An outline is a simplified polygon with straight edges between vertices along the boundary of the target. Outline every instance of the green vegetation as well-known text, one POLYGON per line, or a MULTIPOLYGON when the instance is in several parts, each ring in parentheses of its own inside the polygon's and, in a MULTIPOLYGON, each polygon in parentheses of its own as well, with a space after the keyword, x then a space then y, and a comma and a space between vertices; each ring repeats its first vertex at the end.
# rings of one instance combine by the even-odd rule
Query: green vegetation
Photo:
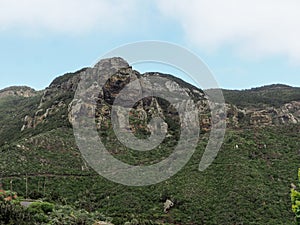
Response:
MULTIPOLYGON (((63 205, 55 204, 47 202, 39 201, 32 202, 26 207, 22 206, 20 202, 26 202, 26 200, 19 198, 13 201, 4 200, 0 198, 0 225, 4 224, 37 225, 92 225, 97 224, 98 221, 108 221, 112 219, 106 217, 101 213, 97 212, 90 213, 85 210, 81 209, 77 209, 71 206, 67 205, 63 205)), ((10 193, 7 190, 6 193, 10 193)))
POLYGON ((3 145, 7 143, 18 139, 22 137, 21 129, 24 123, 23 119, 28 115, 33 116, 34 111, 33 110, 37 108, 41 97, 40 93, 39 95, 29 98, 20 97, 16 96, 12 96, 0 99, 0 119, 1 123, 0 130, 0 145, 3 145))
MULTIPOLYGON (((292 187, 291 192, 292 209, 295 214, 295 218, 297 222, 297 224, 300 224, 300 192, 296 190, 296 187, 292 187)), ((298 171, 298 179, 299 179, 298 183, 300 183, 299 180, 300 182, 300 168, 298 171)))
POLYGON ((271 85, 258 88, 254 88, 247 90, 239 91, 241 90, 223 90, 223 92, 226 102, 233 104, 239 107, 261 107, 270 106, 279 107, 286 103, 293 101, 299 101, 300 97, 300 88, 292 87, 285 85, 276 84, 278 85, 271 85))
MULTIPOLYGON (((242 224, 253 225, 296 224, 290 202, 289 184, 295 182, 300 156, 300 124, 287 124, 278 126, 262 127, 249 126, 235 129, 228 128, 223 146, 213 164, 202 173, 197 170, 209 137, 209 133, 202 133, 196 150, 190 161, 180 172, 164 182, 144 187, 129 187, 114 183, 100 176, 90 168, 81 155, 76 145, 71 126, 68 120, 68 106, 74 95, 73 91, 60 89, 62 82, 67 82, 74 74, 69 74, 58 78, 51 84, 57 88, 44 99, 41 113, 54 107, 54 111, 35 127, 21 131, 26 114, 33 118, 39 110, 41 95, 27 98, 13 96, 0 99, 0 182, 6 191, 0 198, 0 224, 93 224, 97 221, 108 221, 116 225, 123 224, 129 225, 140 224, 172 224, 223 225, 242 224), (17 195, 37 201, 26 208, 20 205, 22 198, 18 197, 8 201, 3 200, 10 196, 14 196, 16 191, 17 195), (164 203, 169 199, 175 204, 168 213, 164 213, 164 203)), ((170 131, 168 136, 162 144, 152 151, 138 152, 123 146, 116 138, 109 122, 99 129, 99 136, 111 154, 118 159, 133 165, 151 165, 167 157, 173 150, 179 135, 179 118, 175 111, 163 99, 158 99, 170 131)), ((239 107, 250 106, 279 106, 287 102, 300 99, 299 89, 280 85, 244 91, 225 91, 226 101, 239 107)), ((137 137, 145 138, 150 135, 146 125, 150 118, 141 122, 133 110, 130 121, 137 137)), ((292 190, 293 211, 298 215, 299 193, 292 190)), ((192 90, 192 85, 186 87, 192 90)))
MULTIPOLYGON (((5 169, 1 176, 4 187, 9 188, 12 179, 13 190, 24 196, 26 195, 26 176, 28 183, 28 198, 42 198, 47 201, 62 205, 68 205, 73 208, 83 210, 90 213, 99 212, 112 218, 112 224, 123 224, 137 219, 140 224, 162 223, 167 224, 243 224, 292 224, 293 218, 293 213, 290 207, 289 184, 295 181, 295 176, 299 161, 298 149, 300 149, 299 134, 299 126, 284 126, 280 127, 252 129, 246 130, 228 130, 225 142, 212 166, 201 174, 198 170, 198 164, 203 153, 207 138, 203 136, 193 157, 183 170, 170 179, 159 184, 146 187, 128 187, 113 183, 99 176, 90 169, 82 171, 81 165, 85 165, 73 143, 73 136, 64 129, 55 130, 32 138, 32 142, 24 142, 25 150, 19 149, 12 144, 9 148, 1 153, 1 164, 5 169), (169 198, 176 204, 166 215, 163 211, 163 203, 169 198), (15 160, 11 160, 17 157, 31 159, 22 164, 15 160), (44 159, 48 164, 41 165, 38 159, 44 159), (234 149, 235 144, 240 145, 239 149, 234 149), (51 150, 46 147, 54 145, 51 150), (268 148, 262 148, 265 143, 268 148)), ((134 164, 138 159, 128 157, 125 152, 117 157, 134 164)), ((150 159, 159 157, 155 151, 150 159)), ((112 152, 114 146, 110 145, 112 152)))

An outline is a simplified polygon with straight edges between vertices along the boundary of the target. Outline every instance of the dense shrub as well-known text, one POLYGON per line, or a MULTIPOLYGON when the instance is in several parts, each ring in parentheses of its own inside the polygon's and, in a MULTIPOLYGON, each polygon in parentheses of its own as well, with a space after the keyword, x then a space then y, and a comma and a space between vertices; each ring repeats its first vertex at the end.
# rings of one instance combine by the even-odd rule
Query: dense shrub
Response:
MULTIPOLYGON (((292 205, 292 209, 295 214, 295 219, 296 217, 297 224, 300 224, 300 192, 298 192, 295 188, 294 186, 291 190, 291 197, 292 205)), ((299 182, 300 180, 300 170, 299 168, 298 172, 299 182)))

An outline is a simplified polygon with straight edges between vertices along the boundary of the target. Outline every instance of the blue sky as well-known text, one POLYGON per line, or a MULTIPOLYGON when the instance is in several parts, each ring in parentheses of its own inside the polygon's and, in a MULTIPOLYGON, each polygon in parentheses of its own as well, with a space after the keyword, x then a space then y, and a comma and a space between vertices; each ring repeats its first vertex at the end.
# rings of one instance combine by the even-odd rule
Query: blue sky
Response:
MULTIPOLYGON (((211 69, 220 87, 231 89, 242 89, 276 83, 282 83, 300 87, 300 13, 300 2, 296 0, 244 0, 188 0, 184 1, 174 0, 46 0, 0 0, 0 62, 1 74, 0 89, 14 85, 26 85, 38 89, 42 89, 49 85, 54 78, 67 72, 71 72, 87 66, 91 66, 103 55, 112 49, 130 42, 149 40, 157 40, 166 41, 177 44, 189 49, 198 55, 211 69)), ((159 66, 151 65, 137 68, 166 72, 175 72, 159 66)))

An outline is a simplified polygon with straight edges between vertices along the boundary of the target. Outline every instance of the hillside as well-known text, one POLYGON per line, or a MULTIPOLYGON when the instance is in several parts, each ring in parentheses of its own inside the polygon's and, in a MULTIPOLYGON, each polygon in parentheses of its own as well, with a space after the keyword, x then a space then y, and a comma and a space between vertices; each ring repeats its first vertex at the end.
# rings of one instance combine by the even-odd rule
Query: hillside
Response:
POLYGON ((261 87, 244 90, 223 90, 223 93, 228 103, 233 104, 239 107, 261 107, 263 108, 267 106, 279 107, 287 103, 294 101, 299 101, 300 97, 300 87, 292 87, 287 85, 277 84, 269 85, 261 87))
MULTIPOLYGON (((167 128, 166 139, 156 148, 147 152, 138 152, 124 146, 117 138, 112 128, 111 115, 112 104, 122 89, 131 81, 140 78, 165 77, 179 84, 174 86, 163 83, 175 93, 182 88, 187 92, 198 107, 199 124, 193 125, 201 127, 200 138, 196 150, 188 164, 178 173, 169 179, 158 184, 142 187, 132 187, 114 183, 98 175, 83 158, 76 144, 71 123, 74 119, 71 108, 79 101, 74 96, 82 75, 94 69, 88 68, 58 77, 44 90, 39 92, 26 88, 26 94, 17 87, 10 88, 0 92, 0 181, 5 189, 9 190, 11 186, 20 195, 35 199, 43 199, 56 204, 70 205, 76 209, 84 209, 89 212, 98 211, 111 218, 113 224, 203 224, 207 225, 228 224, 295 224, 290 202, 290 183, 296 183, 300 156, 300 89, 282 85, 275 85, 240 91, 224 90, 227 112, 227 129, 224 143, 213 164, 202 173, 197 170, 209 137, 211 118, 205 93, 189 84, 170 75, 155 73, 141 74, 130 67, 123 59, 115 58, 100 62, 96 67, 108 62, 113 69, 121 65, 123 69, 117 69, 108 81, 104 75, 105 84, 97 97, 96 124, 98 133, 109 152, 116 158, 132 165, 151 165, 168 157, 178 142, 180 119, 176 110, 164 99, 153 97, 147 97, 136 103, 130 112, 130 130, 138 137, 142 139, 149 137, 152 127, 147 125, 152 118, 158 116, 162 117, 167 128), (164 213, 164 204, 168 199, 175 203, 168 213, 164 213), (25 179, 29 184, 26 192, 25 179)), ((126 96, 126 100, 134 98, 134 94, 126 96)), ((88 108, 87 104, 82 106, 84 110, 88 108)))

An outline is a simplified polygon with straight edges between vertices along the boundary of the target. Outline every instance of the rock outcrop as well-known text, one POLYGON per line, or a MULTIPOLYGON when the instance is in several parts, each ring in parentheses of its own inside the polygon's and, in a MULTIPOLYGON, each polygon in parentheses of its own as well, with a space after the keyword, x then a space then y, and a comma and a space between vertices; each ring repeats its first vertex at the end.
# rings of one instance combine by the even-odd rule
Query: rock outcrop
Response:
POLYGON ((291 124, 296 124, 300 122, 300 101, 294 101, 285 104, 278 108, 274 107, 266 106, 264 109, 251 107, 252 108, 246 108, 248 107, 242 109, 237 107, 233 105, 227 105, 227 122, 229 126, 237 127, 241 127, 246 125, 255 126, 268 126, 272 125, 291 124))
POLYGON ((38 92, 33 89, 29 87, 23 86, 12 86, 14 87, 9 87, 2 90, 0 90, 0 99, 3 98, 11 96, 26 97, 30 97, 35 96, 38 92))
MULTIPOLYGON (((34 114, 28 115, 23 119, 24 123, 22 130, 34 128, 43 123, 47 122, 51 116, 60 115, 56 118, 72 123, 76 115, 71 113, 74 107, 81 107, 76 109, 77 112, 82 112, 90 109, 93 106, 88 102, 78 105, 79 99, 74 99, 74 95, 82 76, 88 75, 91 76, 91 83, 85 85, 87 95, 93 94, 93 98, 97 103, 97 107, 95 115, 89 115, 96 118, 97 128, 106 127, 110 126, 110 123, 112 106, 117 97, 123 103, 125 107, 133 107, 130 114, 132 124, 126 128, 135 132, 142 129, 144 133, 150 133, 155 128, 153 124, 149 124, 149 120, 154 117, 160 117, 167 121, 174 120, 174 129, 183 118, 180 118, 176 109, 186 112, 187 117, 189 117, 189 108, 190 103, 195 104, 199 119, 199 124, 194 124, 201 127, 202 131, 209 131, 212 124, 208 98, 203 91, 173 76, 159 73, 149 73, 141 74, 133 69, 126 61, 121 58, 116 57, 102 60, 92 68, 85 68, 74 73, 66 74, 57 78, 45 89, 41 98, 40 103, 34 114), (160 92, 167 91, 175 96, 183 94, 190 99, 187 101, 179 101, 173 105, 162 99, 151 95, 136 101, 137 96, 141 96, 151 89, 150 79, 155 79, 164 81, 156 86, 160 92), (120 94, 126 87, 131 90, 125 94, 120 94), (129 104, 135 102, 134 106, 129 104), (136 84, 131 85, 132 81, 136 84)), ((239 107, 233 104, 226 104, 227 118, 226 120, 229 127, 257 126, 265 126, 285 124, 294 124, 300 122, 300 101, 292 101, 277 107, 266 106, 264 107, 239 107)), ((0 92, 0 97, 12 95, 27 97, 33 96, 36 92, 32 89, 25 87, 17 87, 5 89, 0 92)), ((170 124, 165 123, 163 127, 164 131, 170 128, 170 124)), ((220 119, 226 116, 219 114, 220 119)))
MULTIPOLYGON (((127 62, 120 58, 114 58, 102 60, 93 68, 89 68, 80 75, 85 77, 86 73, 93 78, 93 82, 84 85, 84 91, 86 95, 91 97, 97 104, 96 114, 97 128, 104 127, 108 128, 112 116, 111 114, 114 103, 117 101, 122 105, 118 112, 123 108, 130 108, 131 125, 122 128, 136 132, 139 130, 144 134, 149 133, 155 129, 157 124, 148 124, 150 119, 155 117, 159 117, 167 120, 172 119, 176 125, 173 126, 179 126, 180 120, 193 125, 188 125, 182 124, 183 127, 195 126, 199 126, 199 123, 189 123, 193 113, 190 106, 192 101, 198 110, 200 115, 209 112, 204 92, 180 80, 169 75, 165 75, 158 73, 149 73, 141 74, 131 68, 127 62), (156 93, 163 95, 172 95, 174 102, 171 104, 161 98, 156 97, 156 93), (186 118, 181 118, 177 110, 184 112, 186 118), (182 102, 180 98, 184 99, 182 102)), ((75 97, 69 107, 69 121, 74 123, 74 119, 81 113, 84 112, 89 116, 96 116, 86 112, 94 106, 88 101, 83 102, 75 97), (74 107, 76 112, 70 112, 74 107)), ((119 124, 125 124, 126 120, 123 117, 124 113, 117 113, 119 124)), ((163 133, 167 131, 169 125, 165 121, 161 128, 163 133)))

